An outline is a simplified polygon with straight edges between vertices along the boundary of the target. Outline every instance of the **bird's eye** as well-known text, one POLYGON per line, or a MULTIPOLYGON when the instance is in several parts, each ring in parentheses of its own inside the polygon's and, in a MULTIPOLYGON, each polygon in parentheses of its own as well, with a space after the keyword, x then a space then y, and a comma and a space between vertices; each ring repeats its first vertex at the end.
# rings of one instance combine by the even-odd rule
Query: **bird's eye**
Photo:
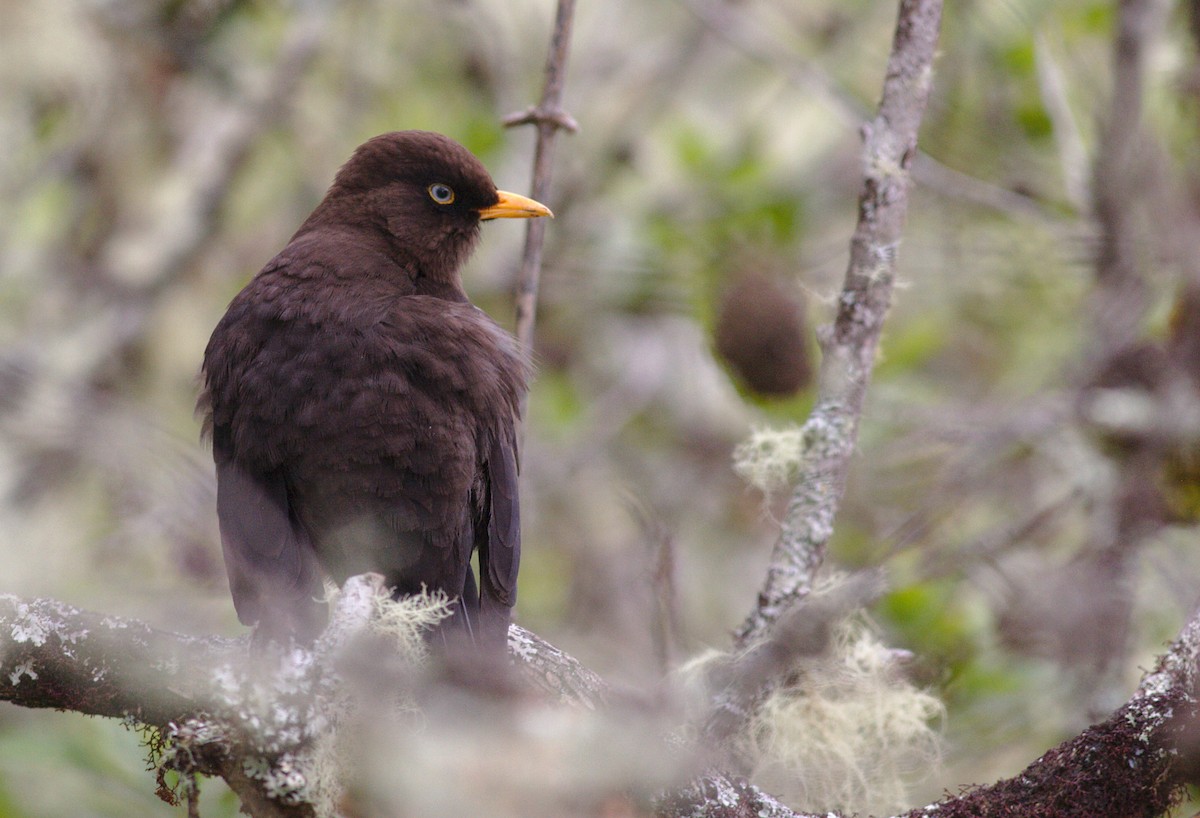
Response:
POLYGON ((452 203, 455 199, 454 191, 447 185, 440 183, 436 183, 428 186, 428 192, 430 196, 436 203, 444 205, 452 203))

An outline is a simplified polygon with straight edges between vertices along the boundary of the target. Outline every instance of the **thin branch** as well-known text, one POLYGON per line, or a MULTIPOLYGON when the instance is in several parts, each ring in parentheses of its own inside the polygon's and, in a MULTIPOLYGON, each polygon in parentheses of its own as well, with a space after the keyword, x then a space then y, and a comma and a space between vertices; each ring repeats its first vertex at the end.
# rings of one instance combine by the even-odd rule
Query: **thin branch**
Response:
MULTIPOLYGON (((545 71, 545 83, 541 100, 535 108, 505 118, 504 124, 509 127, 524 124, 536 124, 537 132, 531 195, 534 199, 544 202, 549 192, 557 133, 561 128, 573 132, 579 127, 561 105, 576 0, 559 0, 545 71)), ((528 223, 521 267, 516 287, 516 334, 522 348, 532 350, 545 228, 543 219, 530 219, 528 223)))
POLYGON ((863 155, 864 185, 860 195, 858 223, 851 244, 850 260, 835 322, 820 335, 823 355, 817 402, 803 429, 807 450, 756 607, 734 636, 740 648, 762 635, 793 601, 807 592, 824 556, 857 438, 858 426, 884 320, 890 306, 898 248, 907 211, 910 166, 916 153, 917 134, 932 84, 932 66, 938 40, 941 0, 902 0, 878 115, 861 129, 865 143, 863 155))

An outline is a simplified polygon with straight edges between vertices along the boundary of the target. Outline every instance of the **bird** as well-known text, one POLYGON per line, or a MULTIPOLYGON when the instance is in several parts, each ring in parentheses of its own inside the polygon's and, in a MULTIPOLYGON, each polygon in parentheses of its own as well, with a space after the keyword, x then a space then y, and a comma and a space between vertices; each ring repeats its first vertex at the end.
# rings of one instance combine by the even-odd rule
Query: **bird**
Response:
POLYGON ((516 597, 520 550, 518 429, 530 366, 516 339, 468 300, 459 271, 479 240, 481 223, 490 219, 553 217, 548 207, 530 198, 498 189, 483 164, 461 144, 439 133, 410 130, 384 133, 360 145, 337 173, 325 196, 284 247, 235 296, 215 328, 204 352, 198 406, 215 460, 218 518, 224 562, 238 619, 272 642, 315 639, 328 619, 322 584, 367 572, 381 573, 395 597, 441 591, 451 600, 452 614, 436 631, 467 636, 481 650, 503 650, 516 597), (471 567, 472 554, 478 554, 478 580, 471 567))

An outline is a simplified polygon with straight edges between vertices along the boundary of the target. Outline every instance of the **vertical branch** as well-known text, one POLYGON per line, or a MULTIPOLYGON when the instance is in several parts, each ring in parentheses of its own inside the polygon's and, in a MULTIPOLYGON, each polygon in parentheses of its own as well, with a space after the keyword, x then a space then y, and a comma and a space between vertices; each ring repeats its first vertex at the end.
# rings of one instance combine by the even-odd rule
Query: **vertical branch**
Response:
MULTIPOLYGON (((504 123, 506 127, 532 123, 538 128, 530 196, 544 202, 549 190, 557 131, 562 127, 574 133, 578 126, 561 106, 572 27, 575 0, 559 0, 545 71, 545 83, 540 103, 524 112, 505 117, 504 123)), ((522 347, 527 351, 532 349, 545 226, 544 220, 531 218, 528 222, 522 262, 516 289, 516 335, 522 347)))
POLYGON ((824 556, 857 438, 858 426, 883 324, 891 302, 897 252, 907 211, 910 166, 916 154, 917 134, 932 84, 932 65, 938 40, 942 3, 938 0, 902 0, 878 112, 874 120, 862 126, 864 179, 859 201, 857 226, 851 242, 850 259, 834 325, 822 328, 819 338, 823 354, 817 402, 802 430, 803 458, 756 608, 734 634, 739 648, 762 635, 793 601, 807 593, 824 556))
POLYGON ((1135 221, 1138 200, 1144 199, 1146 191, 1142 179, 1144 152, 1140 149, 1146 52, 1165 19, 1166 6, 1163 0, 1119 0, 1113 56, 1113 85, 1110 109, 1104 121, 1094 168, 1094 215, 1099 228, 1093 320, 1093 349, 1102 362, 1135 338, 1147 306, 1146 285, 1137 269, 1138 230, 1135 221))
MULTIPOLYGON (((1113 46, 1112 95, 1103 123, 1094 164, 1094 219, 1098 230, 1086 366, 1093 385, 1131 387, 1122 373, 1136 347, 1145 347, 1142 328, 1150 302, 1149 284, 1142 270, 1146 235, 1153 236, 1155 246, 1171 247, 1172 240, 1158 224, 1171 205, 1153 200, 1152 186, 1162 178, 1154 166, 1155 145, 1145 129, 1143 114, 1147 57, 1165 22, 1170 5, 1162 0, 1120 0, 1113 46)), ((1090 717, 1107 711, 1110 700, 1119 689, 1129 650, 1136 561, 1140 545, 1162 526, 1154 486, 1164 458, 1163 445, 1151 433, 1111 457, 1115 468, 1111 484, 1092 500, 1090 530, 1093 559, 1099 572, 1096 584, 1104 588, 1103 603, 1096 611, 1097 626, 1106 636, 1087 670, 1084 692, 1090 717)))

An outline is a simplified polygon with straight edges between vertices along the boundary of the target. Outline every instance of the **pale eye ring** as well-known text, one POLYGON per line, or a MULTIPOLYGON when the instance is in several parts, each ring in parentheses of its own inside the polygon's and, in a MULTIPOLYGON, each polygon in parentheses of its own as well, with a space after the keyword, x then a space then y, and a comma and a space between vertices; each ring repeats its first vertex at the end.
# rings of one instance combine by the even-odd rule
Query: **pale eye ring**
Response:
POLYGON ((441 183, 434 183, 429 186, 427 190, 431 198, 438 204, 447 205, 452 203, 455 199, 455 193, 448 185, 441 183))

